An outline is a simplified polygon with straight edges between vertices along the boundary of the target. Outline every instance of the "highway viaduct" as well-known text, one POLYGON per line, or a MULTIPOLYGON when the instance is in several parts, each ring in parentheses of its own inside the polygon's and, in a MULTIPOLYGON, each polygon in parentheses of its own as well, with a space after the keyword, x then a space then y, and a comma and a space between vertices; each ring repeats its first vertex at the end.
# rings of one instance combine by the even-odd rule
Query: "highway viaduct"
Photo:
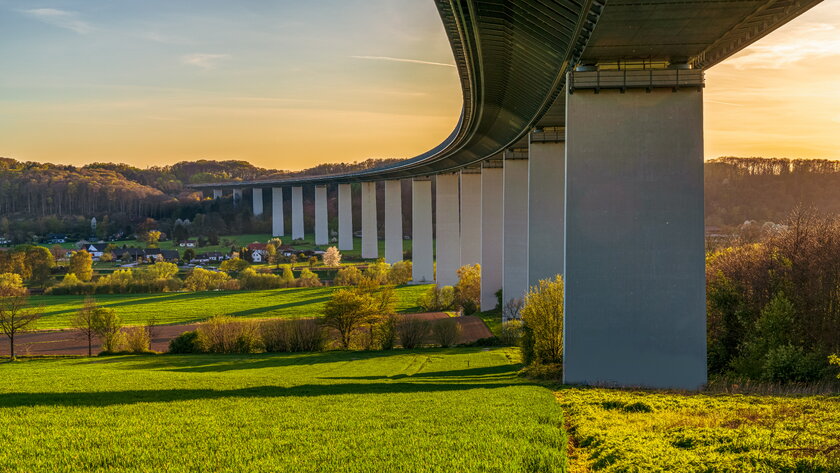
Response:
POLYGON ((413 280, 454 285, 458 266, 480 262, 482 270, 481 306, 494 307, 499 288, 505 301, 522 298, 532 284, 559 274, 565 277, 564 382, 695 389, 706 383, 706 334, 703 203, 703 72, 817 4, 818 0, 436 0, 458 67, 464 104, 458 125, 444 142, 422 155, 389 166, 353 173, 269 181, 215 183, 195 186, 220 197, 228 187, 239 200, 244 188, 253 190, 253 214, 263 214, 263 189, 270 189, 274 236, 303 237, 303 186, 314 186, 316 244, 328 244, 327 186, 338 186, 338 248, 353 249, 350 184, 361 183, 361 249, 363 258, 378 258, 376 207, 384 204, 385 259, 392 263, 403 258, 400 180, 411 180, 413 280), (291 229, 284 228, 282 188, 291 188, 291 229), (377 202, 376 183, 384 184, 384 203, 377 202), (434 179, 436 212, 432 213, 434 179))

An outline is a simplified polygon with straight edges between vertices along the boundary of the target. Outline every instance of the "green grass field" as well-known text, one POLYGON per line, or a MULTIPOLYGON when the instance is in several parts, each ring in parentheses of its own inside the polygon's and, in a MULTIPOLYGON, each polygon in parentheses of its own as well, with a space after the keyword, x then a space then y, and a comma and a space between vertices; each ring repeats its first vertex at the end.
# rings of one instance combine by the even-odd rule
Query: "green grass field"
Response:
POLYGON ((3 472, 150 471, 185 472, 548 472, 563 471, 566 440, 561 409, 550 390, 530 383, 516 375, 518 354, 514 349, 475 349, 426 350, 415 352, 337 352, 295 355, 126 357, 97 359, 46 359, 0 364, 0 468, 3 472))
POLYGON ((577 447, 571 454, 574 471, 625 472, 706 472, 711 473, 748 472, 840 473, 840 396, 818 396, 796 397, 707 394, 678 394, 658 392, 636 392, 601 389, 563 389, 556 394, 567 414, 570 433, 577 447))
MULTIPOLYGON (((204 320, 215 315, 228 315, 238 317, 267 318, 294 317, 319 317, 324 304, 338 287, 322 287, 318 288, 295 288, 255 291, 240 291, 181 293, 101 295, 95 297, 98 305, 114 309, 127 325, 144 325, 152 318, 159 324, 189 323, 204 320)), ((32 296, 29 304, 43 307, 43 316, 37 323, 37 329, 54 329, 69 328, 72 315, 82 307, 84 296, 32 296)), ((428 289, 428 285, 410 285, 396 287, 397 312, 408 313, 421 311, 416 302, 419 296, 428 289)))

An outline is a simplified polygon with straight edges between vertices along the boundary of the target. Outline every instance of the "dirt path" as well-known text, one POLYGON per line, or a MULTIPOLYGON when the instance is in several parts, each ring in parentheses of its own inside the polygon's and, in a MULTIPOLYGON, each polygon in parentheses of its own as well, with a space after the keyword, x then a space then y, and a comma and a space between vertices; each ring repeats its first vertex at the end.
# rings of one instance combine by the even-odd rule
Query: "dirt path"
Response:
MULTIPOLYGON (((21 356, 32 355, 88 355, 87 340, 76 330, 64 330, 62 331, 39 331, 20 334, 16 337, 17 354, 21 356)), ((164 352, 168 350, 169 341, 184 332, 196 329, 197 323, 187 325, 159 325, 154 327, 151 349, 155 351, 164 352)), ((462 327, 462 332, 460 343, 470 343, 483 338, 492 337, 492 334, 480 318, 472 315, 455 318, 462 327)), ((448 318, 448 314, 442 313, 423 313, 406 315, 431 321, 448 318)), ((0 356, 7 356, 9 349, 8 339, 4 336, 0 338, 0 356)), ((93 350, 94 355, 102 349, 98 341, 94 339, 93 350)))

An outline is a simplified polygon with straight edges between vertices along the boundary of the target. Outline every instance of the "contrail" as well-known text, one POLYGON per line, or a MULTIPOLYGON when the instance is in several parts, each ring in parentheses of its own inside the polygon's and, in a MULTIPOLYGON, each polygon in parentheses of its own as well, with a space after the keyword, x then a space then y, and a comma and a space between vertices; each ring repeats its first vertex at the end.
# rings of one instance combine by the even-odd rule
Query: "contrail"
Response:
POLYGON ((351 56, 349 57, 357 59, 380 60, 385 61, 400 62, 420 64, 439 66, 450 67, 455 67, 455 65, 451 64, 418 60, 413 59, 397 58, 381 56, 351 56))

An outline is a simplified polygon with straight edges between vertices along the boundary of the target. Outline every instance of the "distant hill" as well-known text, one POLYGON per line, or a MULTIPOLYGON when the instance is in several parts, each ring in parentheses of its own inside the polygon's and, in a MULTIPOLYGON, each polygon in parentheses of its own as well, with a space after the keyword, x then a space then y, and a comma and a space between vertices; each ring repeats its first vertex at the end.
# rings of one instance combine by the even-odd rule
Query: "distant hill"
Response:
MULTIPOLYGON (((256 167, 244 161, 224 161, 202 160, 144 169, 124 164, 95 163, 80 167, 45 163, 23 162, 0 157, 0 236, 7 236, 17 242, 25 242, 49 233, 64 233, 89 237, 91 216, 100 222, 97 232, 104 237, 117 234, 132 235, 139 226, 155 225, 165 232, 171 229, 177 219, 197 220, 203 225, 199 232, 238 233, 269 232, 268 214, 258 219, 248 215, 250 194, 246 193, 246 206, 234 209, 226 199, 220 202, 201 201, 201 193, 186 188, 187 184, 220 181, 250 180, 331 174, 367 169, 400 161, 396 159, 371 159, 361 162, 323 164, 297 172, 256 167), (150 217, 156 222, 144 222, 150 217)), ((707 226, 734 227, 748 220, 782 222, 796 205, 812 206, 829 213, 840 213, 840 161, 722 157, 705 163, 705 209, 707 226)), ((404 231, 410 233, 410 185, 403 183, 404 231)), ((312 192, 304 192, 307 222, 311 223, 312 192)), ((329 201, 332 216, 337 209, 335 190, 330 190, 329 201)), ((357 229, 360 211, 357 203, 354 215, 357 229)), ((380 221, 384 209, 379 205, 380 221)))

